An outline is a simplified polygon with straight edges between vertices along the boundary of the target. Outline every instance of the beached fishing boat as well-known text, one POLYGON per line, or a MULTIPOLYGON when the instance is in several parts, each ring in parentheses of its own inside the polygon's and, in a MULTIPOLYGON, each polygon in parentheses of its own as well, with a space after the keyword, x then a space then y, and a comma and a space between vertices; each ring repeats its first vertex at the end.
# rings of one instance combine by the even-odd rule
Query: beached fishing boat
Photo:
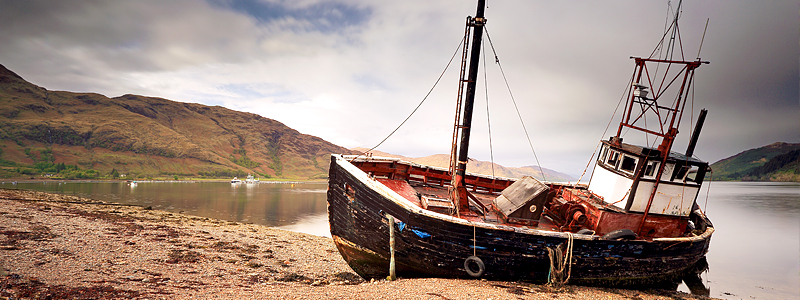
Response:
POLYGON ((695 71, 705 61, 665 58, 634 58, 635 68, 628 90, 625 111, 614 136, 600 142, 592 175, 588 184, 572 184, 540 181, 531 177, 513 179, 466 173, 466 166, 474 96, 484 23, 484 1, 479 1, 476 16, 468 18, 464 45, 472 44, 469 55, 464 52, 461 77, 450 169, 426 166, 391 158, 374 157, 370 155, 332 155, 327 199, 331 235, 341 254, 354 271, 364 278, 384 278, 392 272, 401 277, 462 277, 621 286, 656 284, 673 281, 696 269, 696 263, 705 259, 714 227, 695 202, 709 165, 692 156, 706 112, 701 112, 685 154, 671 151, 695 71), (634 131, 650 136, 650 145, 640 146, 623 143, 623 132, 634 131), (653 116, 649 128, 642 123, 648 114, 653 116), (650 77, 657 73, 663 78, 650 77), (657 65, 662 72, 654 72, 657 65))

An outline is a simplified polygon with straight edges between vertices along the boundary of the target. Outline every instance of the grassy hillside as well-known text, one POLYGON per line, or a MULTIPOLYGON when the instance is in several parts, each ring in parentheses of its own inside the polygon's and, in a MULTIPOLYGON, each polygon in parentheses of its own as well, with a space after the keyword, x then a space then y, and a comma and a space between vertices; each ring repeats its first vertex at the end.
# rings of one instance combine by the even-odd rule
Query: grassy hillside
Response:
MULTIPOLYGON (((541 168, 545 175, 543 176, 538 167, 534 166, 516 167, 505 167, 498 164, 484 161, 471 160, 467 163, 467 172, 490 175, 494 174, 495 176, 513 178, 520 178, 524 176, 530 176, 542 180, 543 178, 548 181, 561 182, 575 181, 578 180, 566 174, 545 168, 541 168)), ((424 165, 448 168, 450 163, 450 156, 446 154, 439 154, 416 158, 413 158, 372 150, 373 155, 398 158, 408 161, 424 165)), ((360 152, 367 151, 367 148, 354 148, 350 150, 360 152)))
POLYGON ((800 156, 800 143, 793 144, 780 142, 754 149, 747 150, 728 158, 719 161, 711 165, 714 180, 744 180, 767 181, 791 181, 800 182, 800 161, 797 160, 800 156))
POLYGON ((279 122, 253 114, 230 110, 222 107, 170 101, 165 99, 132 95, 110 98, 98 94, 51 91, 32 84, 0 65, 0 169, 0 177, 12 177, 16 175, 36 177, 71 166, 75 170, 96 170, 101 178, 114 172, 136 178, 201 176, 224 178, 252 173, 262 177, 295 179, 326 178, 330 153, 348 153, 347 149, 335 145, 316 137, 300 133, 279 122))

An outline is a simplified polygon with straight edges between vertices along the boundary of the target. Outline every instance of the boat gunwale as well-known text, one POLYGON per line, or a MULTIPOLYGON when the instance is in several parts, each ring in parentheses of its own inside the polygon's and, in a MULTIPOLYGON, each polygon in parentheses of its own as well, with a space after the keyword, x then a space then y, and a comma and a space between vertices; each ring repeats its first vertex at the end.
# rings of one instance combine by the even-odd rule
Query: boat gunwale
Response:
MULTIPOLYGON (((361 161, 365 162, 370 161, 391 161, 411 166, 428 168, 440 171, 449 172, 449 169, 441 167, 426 165, 404 160, 400 158, 375 156, 365 157, 362 155, 351 155, 331 154, 340 156, 345 160, 349 162, 354 161, 361 161)), ((513 181, 519 180, 518 178, 514 178, 498 176, 493 176, 469 172, 465 172, 466 175, 490 179, 513 181)), ((570 182, 552 181, 540 180, 540 182, 547 184, 557 184, 572 187, 588 187, 587 184, 572 183, 570 182)))
MULTIPOLYGON (((536 235, 560 238, 570 238, 589 241, 597 240, 600 236, 578 234, 567 232, 561 232, 503 225, 498 225, 482 222, 475 222, 440 213, 435 212, 424 209, 418 206, 385 185, 376 180, 350 162, 345 156, 354 160, 359 156, 351 155, 346 156, 339 154, 330 154, 336 163, 361 182, 409 212, 468 226, 473 226, 493 230, 513 231, 518 233, 536 235)), ((700 235, 685 237, 655 238, 651 240, 639 239, 631 241, 642 242, 694 242, 706 240, 713 234, 714 228, 709 224, 704 232, 700 235)), ((406 163, 413 165, 427 167, 447 171, 444 168, 422 165, 405 161, 398 158, 376 157, 363 157, 362 161, 376 160, 379 161, 393 161, 406 163)), ((470 173, 470 175, 485 177, 478 174, 470 173)), ((573 186, 577 186, 577 184, 569 184, 573 186)), ((509 180, 515 180, 511 178, 506 178, 509 180)))

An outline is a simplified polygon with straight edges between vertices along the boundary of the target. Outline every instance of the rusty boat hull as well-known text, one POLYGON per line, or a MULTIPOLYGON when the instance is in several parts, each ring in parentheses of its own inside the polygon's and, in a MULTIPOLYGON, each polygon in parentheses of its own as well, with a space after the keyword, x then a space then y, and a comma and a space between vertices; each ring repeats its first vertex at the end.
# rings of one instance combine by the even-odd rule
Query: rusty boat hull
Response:
MULTIPOLYGON (((395 242, 394 246, 397 277, 412 277, 484 278, 498 280, 518 280, 534 282, 547 282, 552 274, 552 265, 548 250, 572 243, 572 264, 566 267, 570 284, 614 286, 637 286, 673 282, 693 270, 694 266, 707 252, 714 228, 701 212, 691 217, 699 229, 695 235, 683 237, 624 240, 605 240, 602 236, 578 234, 494 221, 487 217, 473 218, 456 217, 422 208, 404 182, 427 188, 438 185, 434 179, 439 171, 444 177, 447 171, 395 160, 382 160, 374 158, 361 158, 355 163, 340 155, 332 155, 327 195, 329 219, 332 237, 342 256, 354 271, 364 278, 384 278, 389 274, 390 254, 390 226, 394 226, 395 242), (469 257, 478 257, 484 264, 479 276, 467 269, 465 263, 469 257), (394 223, 389 225, 388 214, 394 218, 394 223), (394 179, 390 177, 407 174, 404 178, 394 179), (385 170, 383 175, 378 174, 377 169, 385 170)), ((491 178, 473 174, 470 180, 476 186, 482 181, 506 186, 515 180, 491 178)), ((445 179, 437 183, 443 188, 448 184, 445 179)))

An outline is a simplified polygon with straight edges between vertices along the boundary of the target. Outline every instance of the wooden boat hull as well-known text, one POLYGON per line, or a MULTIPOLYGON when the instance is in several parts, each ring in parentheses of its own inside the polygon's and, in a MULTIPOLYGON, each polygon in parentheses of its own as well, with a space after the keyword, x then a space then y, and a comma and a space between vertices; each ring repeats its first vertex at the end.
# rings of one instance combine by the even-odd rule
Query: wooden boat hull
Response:
POLYGON ((480 277, 489 279, 546 282, 552 270, 547 248, 554 248, 567 243, 571 235, 573 240, 573 262, 571 266, 569 283, 590 285, 621 286, 649 285, 675 280, 692 268, 707 252, 713 228, 709 223, 705 232, 698 236, 625 241, 605 240, 592 236, 468 221, 422 209, 374 179, 338 155, 334 155, 331 162, 328 192, 328 212, 332 238, 341 254, 354 271, 364 278, 384 278, 388 275, 390 254, 388 214, 394 217, 396 273, 401 277, 470 277, 465 268, 465 260, 474 255, 481 259, 486 268, 480 277))

